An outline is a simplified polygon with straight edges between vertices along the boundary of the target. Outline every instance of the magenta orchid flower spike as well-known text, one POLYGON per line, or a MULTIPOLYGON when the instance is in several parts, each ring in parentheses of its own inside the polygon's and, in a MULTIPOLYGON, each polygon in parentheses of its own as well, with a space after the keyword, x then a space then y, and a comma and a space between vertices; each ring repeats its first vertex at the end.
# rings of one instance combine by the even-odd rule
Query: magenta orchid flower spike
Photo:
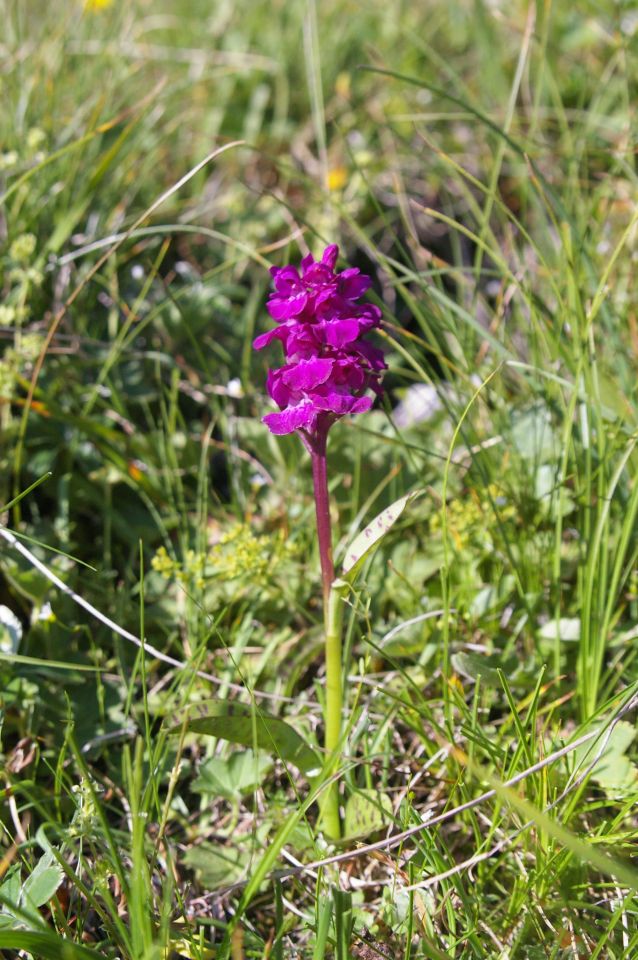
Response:
MULTIPOLYGON (((367 333, 380 325, 381 311, 374 305, 356 303, 370 286, 371 279, 353 268, 335 273, 339 247, 332 245, 326 248, 319 262, 309 255, 302 260, 300 270, 292 265, 271 269, 275 288, 266 307, 278 326, 255 339, 254 346, 258 351, 276 339, 282 343, 286 362, 282 367, 268 371, 267 390, 280 409, 262 418, 273 434, 298 433, 311 455, 316 513, 318 545, 322 572, 326 651, 325 749, 334 764, 339 754, 343 706, 341 636, 342 596, 339 592, 341 581, 335 579, 332 555, 331 523, 326 460, 327 434, 332 424, 345 415, 366 412, 374 401, 369 391, 380 394, 382 374, 386 367, 382 351, 364 339, 367 333)), ((334 781, 324 796, 322 816, 326 831, 334 840, 340 836, 339 789, 334 781)))
POLYGON ((312 447, 341 416, 368 411, 374 401, 367 390, 381 393, 381 375, 386 366, 382 351, 363 339, 366 333, 380 325, 381 312, 375 305, 355 303, 369 287, 372 280, 353 267, 338 274, 335 270, 339 247, 332 245, 326 248, 320 262, 309 255, 302 260, 300 272, 296 267, 271 268, 275 289, 268 302, 267 309, 279 326, 256 338, 253 345, 258 351, 276 339, 282 343, 286 361, 284 366, 269 372, 266 389, 281 410, 262 418, 273 434, 286 434, 298 431, 307 446, 312 447))

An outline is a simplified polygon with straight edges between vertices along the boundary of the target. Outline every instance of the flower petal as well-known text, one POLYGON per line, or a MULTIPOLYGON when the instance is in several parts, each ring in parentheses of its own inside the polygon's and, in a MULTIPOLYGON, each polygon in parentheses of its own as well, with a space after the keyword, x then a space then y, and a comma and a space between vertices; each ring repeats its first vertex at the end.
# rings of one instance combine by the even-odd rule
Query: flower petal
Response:
POLYGON ((363 412, 369 410, 372 405, 372 398, 367 396, 361 397, 354 397, 347 393, 341 393, 333 390, 329 392, 324 396, 313 395, 311 399, 314 405, 319 409, 331 412, 338 416, 363 412))
POLYGON ((350 268, 339 274, 339 291, 342 297, 347 300, 356 300, 366 292, 371 285, 372 281, 370 277, 366 275, 362 275, 358 269, 354 268, 350 268))
POLYGON ((256 350, 260 350, 267 346, 275 339, 284 340, 287 334, 287 331, 285 327, 276 327, 256 337, 253 342, 253 348, 256 350))
POLYGON ((301 360, 282 369, 282 379, 286 386, 295 391, 308 391, 326 382, 332 373, 335 361, 328 358, 313 358, 301 360))
POLYGON ((322 329, 325 337, 325 342, 331 346, 339 348, 356 340, 359 335, 359 324, 358 320, 353 318, 343 319, 335 318, 337 319, 324 321, 322 325, 322 329))
POLYGON ((325 248, 322 257, 321 263, 327 267, 331 271, 333 271, 337 261, 339 253, 339 247, 335 243, 325 248))
POLYGON ((288 407, 283 411, 268 414, 261 419, 273 434, 280 435, 291 433, 299 429, 305 429, 310 431, 314 429, 319 411, 310 400, 304 400, 295 406, 288 407))
POLYGON ((308 301, 308 296, 306 292, 302 290, 286 297, 281 297, 275 294, 271 297, 266 306, 272 318, 278 321, 293 318, 302 313, 308 301))

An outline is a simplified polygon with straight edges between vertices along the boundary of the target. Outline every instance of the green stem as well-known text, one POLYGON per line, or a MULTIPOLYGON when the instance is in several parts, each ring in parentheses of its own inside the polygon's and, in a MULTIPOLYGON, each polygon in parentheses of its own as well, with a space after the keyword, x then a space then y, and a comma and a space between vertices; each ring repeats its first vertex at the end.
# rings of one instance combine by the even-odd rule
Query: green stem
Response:
MULTIPOLYGON (((325 656, 326 674, 325 725, 325 748, 327 756, 323 774, 328 777, 334 773, 340 754, 342 727, 343 697, 342 674, 342 639, 343 605, 344 597, 348 589, 348 583, 338 579, 333 581, 329 595, 326 614, 325 656)), ((341 826, 339 812, 339 786, 337 780, 328 787, 322 806, 322 821, 325 832, 333 841, 341 837, 341 826)))

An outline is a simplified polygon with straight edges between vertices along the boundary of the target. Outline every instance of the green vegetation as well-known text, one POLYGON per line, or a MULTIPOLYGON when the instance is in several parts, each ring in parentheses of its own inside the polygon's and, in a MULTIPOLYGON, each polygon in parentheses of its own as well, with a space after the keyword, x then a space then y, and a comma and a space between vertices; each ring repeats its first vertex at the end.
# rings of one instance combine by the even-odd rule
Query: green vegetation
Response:
POLYGON ((571 4, 457 0, 408 2, 172 0, 3 0, 0 137, 0 952, 8 957, 173 960, 437 958, 628 958, 638 954, 636 698, 638 637, 638 321, 633 290, 638 223, 635 130, 637 15, 624 0, 571 4), (338 767, 345 838, 335 846, 321 832, 324 677, 321 592, 309 458, 295 437, 274 438, 263 425, 267 358, 250 345, 267 326, 268 269, 333 242, 374 281, 389 369, 385 400, 370 413, 331 429, 329 453, 337 573, 355 536, 386 507, 415 492, 345 593, 343 678, 347 705, 338 767))

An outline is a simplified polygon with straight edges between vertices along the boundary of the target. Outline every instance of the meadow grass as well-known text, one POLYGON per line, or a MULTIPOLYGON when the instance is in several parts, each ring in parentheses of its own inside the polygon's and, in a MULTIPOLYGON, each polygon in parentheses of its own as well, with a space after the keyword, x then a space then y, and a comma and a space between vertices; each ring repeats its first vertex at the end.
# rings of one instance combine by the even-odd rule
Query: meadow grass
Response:
POLYGON ((444 3, 264 2, 3 0, 0 136, 0 522, 0 952, 9 957, 147 960, 271 958, 629 958, 638 954, 635 727, 638 640, 635 250, 635 13, 623 2, 535 4, 450 0, 444 3), (389 505, 416 492, 345 595, 343 679, 346 697, 339 764, 331 783, 317 777, 311 758, 322 756, 325 683, 320 579, 309 459, 296 437, 272 437, 259 419, 269 409, 264 384, 269 357, 252 352, 253 336, 267 328, 268 265, 290 262, 331 242, 375 280, 371 298, 383 308, 382 342, 389 362, 385 398, 372 412, 330 430, 329 463, 337 571, 359 530, 389 505), (319 804, 335 781, 340 789, 344 839, 332 844, 320 829, 319 804))

